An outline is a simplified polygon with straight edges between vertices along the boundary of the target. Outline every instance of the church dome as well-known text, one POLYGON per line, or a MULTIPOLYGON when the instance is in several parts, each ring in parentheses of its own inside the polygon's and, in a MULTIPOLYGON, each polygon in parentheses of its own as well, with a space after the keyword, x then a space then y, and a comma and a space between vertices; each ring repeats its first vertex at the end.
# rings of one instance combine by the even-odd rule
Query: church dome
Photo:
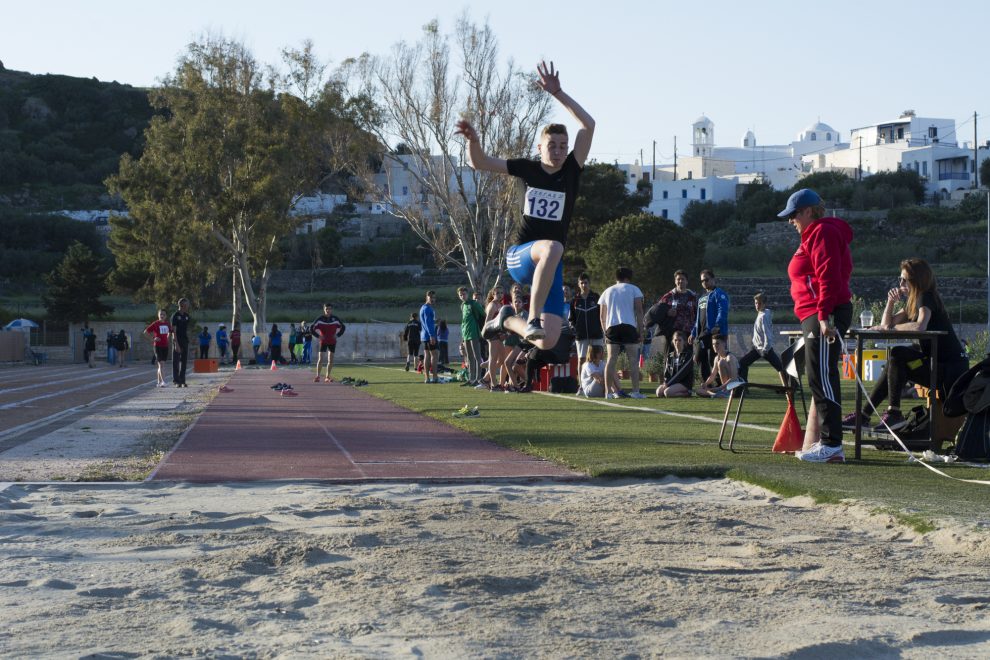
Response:
POLYGON ((693 125, 697 126, 701 125, 710 126, 714 124, 706 115, 701 115, 694 121, 693 125))
POLYGON ((747 147, 751 148, 756 146, 756 140, 754 132, 752 130, 748 130, 742 139, 742 147, 747 148, 747 147))
POLYGON ((814 141, 839 142, 839 133, 833 128, 825 123, 818 121, 805 128, 798 136, 799 141, 814 141))

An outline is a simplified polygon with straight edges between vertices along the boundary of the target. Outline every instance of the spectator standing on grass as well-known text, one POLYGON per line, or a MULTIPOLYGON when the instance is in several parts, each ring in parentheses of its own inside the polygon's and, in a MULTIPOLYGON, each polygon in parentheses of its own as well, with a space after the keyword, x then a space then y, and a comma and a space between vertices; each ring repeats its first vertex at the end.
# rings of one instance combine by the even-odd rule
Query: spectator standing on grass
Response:
MULTIPOLYGON (((490 389, 493 393, 497 391, 514 392, 529 391, 531 384, 526 371, 517 370, 517 363, 524 349, 531 347, 517 335, 507 332, 503 343, 505 352, 501 363, 497 365, 490 365, 490 389), (505 382, 503 390, 503 373, 505 382)), ((524 319, 528 317, 521 294, 513 297, 512 306, 516 317, 524 319)))
POLYGON ((228 345, 228 336, 225 324, 220 324, 215 334, 215 336, 220 362, 222 364, 226 361, 228 345))
POLYGON ((178 302, 178 310, 171 316, 170 325, 172 329, 171 340, 173 355, 173 382, 176 387, 187 387, 186 380, 186 374, 188 358, 189 344, 188 328, 191 320, 189 314, 190 304, 188 298, 181 298, 178 302))
POLYGON ((107 355, 107 361, 112 366, 116 363, 115 334, 112 330, 108 330, 106 335, 107 355))
POLYGON ((277 324, 273 324, 269 334, 269 360, 283 365, 285 361, 282 357, 281 351, 282 347, 283 334, 278 327, 277 324))
POLYGON ((230 334, 231 356, 231 361, 236 363, 239 359, 239 355, 241 344, 241 333, 239 319, 238 321, 235 317, 230 334))
POLYGON ((254 356, 254 360, 255 364, 260 364, 262 360, 261 346, 262 342, 261 338, 255 334, 252 334, 251 344, 254 356))
POLYGON ((699 365, 702 381, 706 381, 710 375, 715 356, 712 335, 717 332, 728 339, 729 298, 725 292, 716 286, 716 279, 712 270, 706 269, 701 271, 700 279, 705 292, 698 297, 696 321, 689 337, 689 343, 693 345, 695 361, 699 365))
POLYGON ((199 344, 199 359, 207 359, 209 356, 209 349, 212 342, 212 337, 208 329, 208 327, 204 326, 201 332, 198 336, 199 344))
POLYGON ((800 321, 804 342, 806 374, 813 401, 809 409, 808 429, 817 430, 818 441, 795 455, 799 460, 813 462, 844 462, 839 361, 845 334, 852 321, 850 278, 853 266, 850 248, 853 232, 849 224, 839 218, 825 217, 825 208, 820 196, 810 189, 801 189, 791 195, 784 210, 777 216, 786 219, 800 233, 800 242, 787 267, 795 315, 800 321))
POLYGON ((569 323, 574 328, 580 370, 588 353, 588 349, 593 345, 604 346, 603 332, 599 307, 599 295, 591 290, 589 277, 587 273, 581 273, 578 279, 578 293, 571 301, 569 323))
POLYGON ((129 342, 125 331, 121 328, 115 339, 115 347, 117 354, 119 367, 123 369, 126 358, 126 355, 129 349, 129 342))
POLYGON ((324 353, 326 354, 327 364, 324 380, 327 383, 333 382, 332 373, 337 342, 338 338, 344 334, 346 328, 342 320, 333 313, 333 305, 328 302, 323 305, 323 314, 314 321, 311 325, 312 332, 320 341, 317 354, 316 374, 314 382, 320 382, 320 367, 324 353))
POLYGON ((616 270, 616 283, 603 291, 599 300, 601 325, 605 328, 605 336, 607 351, 605 381, 608 398, 623 398, 627 397, 641 399, 646 397, 639 390, 640 375, 638 362, 641 343, 644 316, 642 291, 630 282, 634 273, 629 267, 621 267, 616 270), (627 394, 622 390, 616 369, 619 353, 626 352, 630 368, 632 391, 627 394))
POLYGON ((150 337, 152 342, 157 370, 157 387, 166 387, 166 384, 163 373, 163 365, 168 358, 169 335, 171 334, 172 329, 167 320, 167 314, 166 310, 162 309, 158 311, 158 319, 149 324, 143 333, 150 337))
POLYGON ((425 294, 425 301, 419 311, 419 320, 422 328, 420 337, 424 348, 424 358, 423 371, 426 383, 438 383, 437 368, 438 354, 438 333, 436 324, 435 311, 433 306, 435 302, 435 293, 432 289, 425 294))
POLYGON ((313 335, 310 325, 304 322, 300 322, 300 327, 303 339, 303 343, 302 362, 305 364, 311 364, 312 345, 313 335))
POLYGON ((438 360, 439 368, 445 368, 449 360, 449 330, 445 319, 441 319, 438 323, 438 360))
POLYGON ((290 323, 289 335, 288 338, 289 360, 290 364, 295 364, 297 361, 295 354, 295 349, 298 341, 298 337, 296 327, 294 323, 290 323))
POLYGON ((480 383, 482 358, 481 349, 481 330, 485 322, 485 311, 477 300, 468 298, 468 289, 462 285, 456 290, 461 303, 461 335, 465 351, 465 357, 468 367, 468 377, 465 385, 476 385, 480 383))
POLYGON ((94 354, 96 350, 96 334, 89 326, 87 321, 83 326, 82 332, 84 347, 83 351, 84 355, 84 360, 88 365, 89 369, 94 367, 94 354))
POLYGON ((409 371, 410 369, 417 370, 421 341, 421 336, 422 328, 418 316, 415 312, 410 314, 410 318, 403 330, 402 337, 407 349, 405 371, 409 371))
POLYGON ((672 320, 663 335, 664 341, 664 350, 669 355, 672 348, 671 342, 675 331, 682 331, 686 338, 690 335, 697 319, 698 298, 694 291, 688 288, 688 277, 685 270, 677 270, 674 274, 674 288, 661 296, 658 302, 668 304, 668 315, 672 320))
POLYGON ((777 371, 782 383, 786 384, 788 380, 785 374, 783 366, 779 357, 775 352, 772 345, 773 337, 772 312, 766 305, 766 298, 764 292, 759 292, 754 297, 754 304, 757 314, 753 327, 752 348, 739 361, 739 379, 748 380, 748 370, 750 365, 760 358, 765 359, 777 371))
MULTIPOLYGON (((484 343, 483 352, 487 348, 488 375, 489 386, 496 384, 498 381, 500 366, 503 362, 507 350, 504 343, 505 334, 497 335, 485 340, 482 333, 484 343)), ((505 295, 503 286, 496 284, 490 290, 486 299, 486 323, 496 318, 504 305, 503 300, 505 295)), ((522 297, 522 287, 515 283, 511 288, 514 292, 518 289, 518 295, 522 297)), ((478 385, 483 385, 484 375, 478 385)), ((514 298, 509 297, 509 305, 514 298)))

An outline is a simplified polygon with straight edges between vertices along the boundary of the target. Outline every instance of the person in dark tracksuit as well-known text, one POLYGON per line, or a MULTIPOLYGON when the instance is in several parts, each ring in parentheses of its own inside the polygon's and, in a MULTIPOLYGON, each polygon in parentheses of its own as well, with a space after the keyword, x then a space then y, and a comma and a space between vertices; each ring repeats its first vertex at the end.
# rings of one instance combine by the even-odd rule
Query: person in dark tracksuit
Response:
POLYGON ((582 273, 578 279, 578 293, 570 302, 569 323, 574 328, 579 364, 579 374, 587 357, 589 346, 604 346, 604 334, 601 325, 599 305, 599 295, 591 290, 589 277, 587 273, 582 273))
POLYGON ((187 387, 186 380, 186 374, 189 344, 188 330, 190 322, 189 308, 190 304, 187 298, 183 298, 178 301, 178 311, 173 314, 170 321, 171 329, 171 341, 173 349, 173 382, 176 387, 187 387))
POLYGON ((844 335, 852 321, 851 291, 849 285, 852 268, 850 245, 854 233, 848 223, 838 218, 825 216, 825 210, 820 195, 809 189, 801 189, 790 196, 785 209, 777 215, 788 220, 800 234, 800 243, 789 264, 788 273, 795 314, 800 321, 804 342, 806 374, 813 399, 808 421, 809 428, 819 427, 819 440, 796 455, 801 461, 836 463, 845 461, 842 445, 842 420, 839 363, 844 335))

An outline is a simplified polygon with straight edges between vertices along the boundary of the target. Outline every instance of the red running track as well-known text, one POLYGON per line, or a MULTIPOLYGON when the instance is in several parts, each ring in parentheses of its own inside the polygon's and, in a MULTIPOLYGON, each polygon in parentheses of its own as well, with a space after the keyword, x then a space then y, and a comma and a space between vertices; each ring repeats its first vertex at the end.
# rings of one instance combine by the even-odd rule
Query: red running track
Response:
POLYGON ((519 478, 581 478, 585 475, 497 445, 375 397, 349 385, 314 383, 312 370, 248 370, 236 372, 227 385, 233 392, 219 393, 153 474, 151 479, 202 482, 311 479, 345 481, 420 480, 465 480, 519 478), (299 396, 283 397, 269 387, 278 382, 288 382, 299 396))

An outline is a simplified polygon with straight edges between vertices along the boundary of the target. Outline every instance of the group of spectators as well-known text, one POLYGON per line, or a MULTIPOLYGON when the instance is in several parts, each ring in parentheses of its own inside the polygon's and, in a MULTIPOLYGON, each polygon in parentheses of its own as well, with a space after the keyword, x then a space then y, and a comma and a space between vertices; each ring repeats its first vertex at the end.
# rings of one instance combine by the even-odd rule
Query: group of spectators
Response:
MULTIPOLYGON (((633 282, 633 270, 623 267, 616 270, 615 282, 599 294, 592 290, 589 276, 585 272, 578 277, 576 293, 563 284, 566 324, 555 348, 539 349, 512 332, 499 332, 485 340, 482 330, 510 305, 511 315, 526 319, 530 299, 524 286, 514 282, 507 293, 501 284, 491 288, 485 297, 462 286, 457 291, 461 312, 461 354, 464 367, 464 386, 507 392, 530 391, 541 366, 566 361, 569 354, 576 351, 578 358, 578 394, 590 397, 621 398, 646 398, 640 390, 640 367, 655 342, 664 355, 663 381, 656 391, 658 397, 706 396, 715 398, 728 396, 728 384, 745 377, 748 368, 756 359, 765 358, 780 372, 784 370, 772 347, 772 316, 762 292, 755 296, 756 317, 752 349, 740 360, 727 351, 729 296, 717 286, 714 271, 703 269, 699 278, 704 289, 700 296, 688 287, 688 274, 681 269, 674 273, 674 287, 660 296, 646 311, 643 292, 633 282), (624 391, 617 371, 621 360, 628 365, 631 390, 624 391), (701 378, 695 387, 696 370, 701 378)), ((446 348, 450 341, 445 322, 435 317, 436 291, 429 290, 419 311, 412 313, 401 334, 406 350, 405 369, 423 373, 423 383, 435 383, 449 362, 446 348)))

